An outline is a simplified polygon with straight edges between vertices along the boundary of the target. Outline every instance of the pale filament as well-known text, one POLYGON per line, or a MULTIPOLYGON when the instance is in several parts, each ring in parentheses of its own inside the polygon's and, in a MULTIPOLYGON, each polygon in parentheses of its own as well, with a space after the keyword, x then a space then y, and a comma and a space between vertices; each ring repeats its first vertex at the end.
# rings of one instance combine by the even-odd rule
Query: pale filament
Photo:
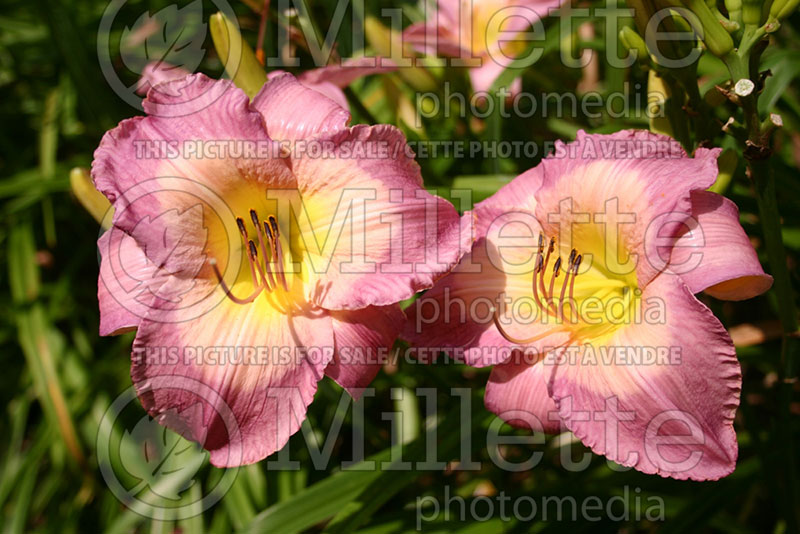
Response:
POLYGON ((251 209, 250 214, 251 220, 256 230, 258 246, 254 240, 250 239, 244 221, 241 217, 237 217, 236 222, 244 244, 254 290, 252 294, 243 298, 235 296, 224 280, 215 259, 211 258, 209 262, 212 267, 220 285, 229 299, 238 304, 247 304, 252 302, 265 290, 270 293, 277 287, 277 279, 288 293, 288 285, 283 267, 283 254, 278 224, 274 216, 270 215, 267 221, 260 221, 256 212, 251 209), (264 260, 259 261, 259 249, 264 260))
POLYGON ((574 296, 574 282, 583 257, 573 248, 567 260, 567 266, 564 270, 564 276, 560 289, 557 308, 555 302, 555 283, 562 270, 562 259, 559 255, 554 264, 549 284, 545 288, 545 280, 546 270, 551 254, 555 248, 555 239, 551 237, 546 255, 544 253, 544 236, 540 233, 539 240, 539 246, 532 284, 533 288, 534 298, 541 311, 561 321, 566 321, 563 310, 565 301, 570 302, 570 308, 575 309, 574 296), (569 291, 567 300, 564 299, 569 291))
MULTIPOLYGON (((559 276, 562 269, 562 260, 560 255, 555 261, 549 283, 545 286, 545 276, 550 257, 557 245, 554 238, 550 239, 547 252, 544 251, 545 240, 544 236, 540 234, 532 284, 533 297, 541 312, 557 319, 562 323, 567 321, 564 312, 564 303, 568 301, 570 305, 570 321, 575 322, 580 318, 574 299, 574 284, 583 257, 573 248, 568 258, 561 284, 557 307, 554 299, 555 281, 559 276)), ((512 343, 524 345, 528 344, 560 331, 564 328, 549 329, 526 339, 517 338, 509 334, 500 323, 498 309, 492 308, 494 322, 501 335, 512 343)))

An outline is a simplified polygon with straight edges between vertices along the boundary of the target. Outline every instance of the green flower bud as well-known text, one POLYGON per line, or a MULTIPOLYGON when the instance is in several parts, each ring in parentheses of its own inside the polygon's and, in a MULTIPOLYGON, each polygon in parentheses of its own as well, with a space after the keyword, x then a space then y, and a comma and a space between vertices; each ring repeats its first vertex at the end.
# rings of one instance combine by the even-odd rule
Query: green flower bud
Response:
POLYGON ((237 87, 241 89, 252 99, 266 82, 267 78, 266 72, 258 61, 252 49, 242 37, 237 27, 221 13, 216 13, 209 18, 209 26, 212 38, 219 57, 225 68, 226 73, 237 87))
POLYGON ((762 0, 742 0, 742 21, 745 26, 761 26, 762 0))
POLYGON ((621 29, 619 33, 619 37, 620 41, 627 50, 634 51, 637 55, 636 57, 639 62, 649 62, 649 52, 645 43, 641 36, 636 31, 631 28, 626 26, 621 29))
POLYGON ((707 190, 720 194, 724 194, 728 187, 734 174, 738 164, 738 153, 734 150, 730 149, 726 149, 717 159, 719 173, 715 183, 707 190))
POLYGON ((74 196, 80 203, 104 229, 110 227, 111 220, 114 210, 107 198, 95 188, 88 170, 83 168, 76 167, 71 170, 69 174, 71 190, 74 196))
POLYGON ((798 5, 799 0, 775 0, 771 6, 769 14, 772 19, 782 20, 786 18, 794 12, 798 5))
POLYGON ((397 74, 416 91, 431 91, 436 89, 437 83, 428 70, 411 64, 411 59, 404 56, 402 35, 385 26, 376 18, 372 16, 367 16, 364 22, 364 28, 367 40, 380 56, 392 59, 398 66, 397 74))
POLYGON ((743 23, 742 18, 742 0, 724 0, 724 4, 728 13, 729 19, 733 22, 735 22, 741 25, 743 23))
POLYGON ((728 32, 710 10, 704 0, 686 0, 685 4, 698 18, 702 26, 703 32, 703 41, 710 53, 718 57, 723 57, 729 53, 734 47, 733 40, 728 32))
POLYGON ((706 0, 706 3, 709 9, 716 18, 725 29, 730 33, 734 32, 739 30, 741 26, 741 22, 730 20, 724 15, 720 11, 717 6, 717 0, 706 0))

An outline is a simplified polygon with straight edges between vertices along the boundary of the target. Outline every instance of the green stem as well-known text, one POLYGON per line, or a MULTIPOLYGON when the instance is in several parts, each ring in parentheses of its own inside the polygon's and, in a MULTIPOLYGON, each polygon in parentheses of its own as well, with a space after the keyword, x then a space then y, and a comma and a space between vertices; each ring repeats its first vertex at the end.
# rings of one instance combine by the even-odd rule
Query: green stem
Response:
POLYGON ((786 254, 781 233, 781 225, 774 179, 768 159, 748 160, 748 172, 756 190, 760 217, 770 269, 774 282, 773 289, 777 299, 779 316, 784 333, 782 341, 780 381, 778 387, 778 397, 780 409, 777 432, 777 440, 775 453, 782 461, 779 473, 780 478, 784 478, 781 496, 787 515, 786 519, 788 532, 800 532, 800 508, 796 507, 798 482, 797 477, 796 452, 792 430, 792 420, 790 408, 793 396, 793 386, 797 379, 800 356, 800 340, 797 336, 798 322, 791 281, 786 261, 786 254))
MULTIPOLYGON (((745 130, 747 131, 749 140, 755 143, 760 143, 761 135, 760 127, 761 123, 758 115, 756 98, 757 98, 756 90, 746 96, 740 97, 740 101, 743 112, 745 130)), ((734 84, 740 80, 745 79, 751 80, 749 64, 749 52, 743 56, 738 51, 733 51, 723 59, 728 67, 734 84)))
POLYGON ((679 82, 684 88, 687 94, 689 107, 696 115, 691 121, 694 126, 695 141, 693 146, 686 149, 690 150, 706 141, 710 141, 719 132, 719 128, 715 128, 713 121, 709 121, 708 118, 711 114, 709 107, 701 95, 697 81, 696 62, 691 68, 678 70, 675 73, 679 82))
POLYGON ((674 136, 687 152, 692 152, 693 148, 689 126, 683 106, 686 96, 683 87, 674 79, 666 76, 665 81, 669 88, 670 93, 664 105, 674 136))
MULTIPOLYGON (((793 297, 793 292, 788 267, 786 263, 786 253, 782 240, 780 216, 778 210, 774 179, 769 164, 769 160, 748 160, 749 173, 756 190, 761 221, 770 268, 774 281, 780 319, 784 333, 788 335, 795 334, 798 328, 797 313, 793 297)), ((796 373, 796 364, 791 367, 796 373)))
MULTIPOLYGON (((747 158, 748 174, 755 188, 760 218, 770 270, 774 280, 773 290, 778 304, 778 313, 783 331, 781 355, 781 379, 778 392, 780 411, 776 432, 776 453, 784 463, 777 474, 782 491, 777 493, 786 513, 787 532, 800 532, 800 510, 795 506, 798 486, 794 441, 790 408, 793 395, 793 385, 796 381, 800 362, 800 341, 796 306, 782 236, 781 224, 774 178, 769 160, 769 134, 761 123, 757 109, 757 90, 740 98, 747 138, 742 147, 747 158), (756 148, 756 156, 747 157, 751 148, 756 148)), ((750 72, 751 48, 761 38, 760 29, 751 30, 747 28, 741 46, 725 58, 734 83, 742 79, 751 79, 750 72)))
POLYGON ((761 40, 766 33, 766 25, 759 27, 746 26, 743 33, 740 43, 737 49, 740 57, 747 57, 749 54, 753 46, 760 40, 761 40))

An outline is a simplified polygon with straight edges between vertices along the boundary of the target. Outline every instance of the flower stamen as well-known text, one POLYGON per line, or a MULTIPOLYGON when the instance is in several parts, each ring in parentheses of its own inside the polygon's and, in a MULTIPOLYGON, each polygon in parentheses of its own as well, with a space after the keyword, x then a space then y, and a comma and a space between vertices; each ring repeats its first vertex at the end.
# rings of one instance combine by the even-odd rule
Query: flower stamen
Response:
POLYGON ((280 238, 279 227, 277 223, 277 219, 271 214, 268 218, 271 229, 271 242, 274 252, 274 259, 285 291, 289 291, 288 285, 285 274, 283 256, 282 246, 280 238))
POLYGON ((545 302, 546 300, 547 292, 545 288, 544 281, 544 274, 549 263, 550 255, 554 251, 555 245, 555 239, 551 238, 547 253, 544 259, 541 270, 542 274, 539 281, 539 288, 542 293, 545 297, 545 302))
POLYGON ((568 284, 574 284, 574 281, 570 282, 570 275, 573 275, 572 279, 574 279, 573 268, 575 258, 577 251, 573 248, 568 259, 568 265, 565 271, 565 276, 561 288, 559 297, 558 316, 562 321, 566 320, 563 312, 566 293, 568 284))
POLYGON ((499 319, 499 314, 497 308, 493 307, 492 306, 491 311, 493 314, 493 321, 499 332, 504 338, 512 343, 522 345, 527 345, 534 342, 551 335, 556 332, 561 331, 561 329, 552 329, 524 339, 517 338, 509 334, 502 326, 499 319))
MULTIPOLYGON (((576 322, 580 318, 574 299, 574 284, 583 256, 579 254, 576 249, 572 249, 568 257, 566 267, 563 267, 563 261, 560 256, 555 259, 549 284, 545 286, 545 275, 550 256, 555 251, 555 238, 550 239, 549 245, 546 255, 544 251, 545 237, 540 232, 532 285, 532 289, 534 300, 542 313, 555 318, 561 323, 567 322, 564 312, 564 304, 569 301, 570 313, 570 322, 576 322), (562 266, 564 274, 560 289, 557 306, 554 292, 556 280, 562 272, 562 266), (574 314, 578 316, 573 319, 574 314), (569 292, 567 299, 567 289, 569 292)), ((526 339, 517 338, 509 334, 501 324, 498 310, 493 306, 492 310, 494 322, 499 332, 504 338, 513 343, 523 345, 529 344, 559 331, 564 331, 564 328, 552 328, 526 339)))
POLYGON ((575 302, 574 297, 574 287, 575 277, 577 276, 582 259, 582 255, 578 254, 572 266, 572 273, 573 275, 570 281, 569 294, 570 310, 571 308, 570 317, 572 321, 573 310, 576 316, 574 320, 576 322, 580 319, 580 315, 575 302))
POLYGON ((270 257, 267 253, 266 245, 267 241, 261 226, 261 223, 255 210, 250 209, 250 213, 252 222, 258 233, 259 243, 264 260, 264 268, 262 275, 264 278, 266 289, 270 291, 275 288, 276 284, 270 268, 270 257))
POLYGON ((220 285, 228 298, 234 302, 243 305, 253 302, 259 294, 263 291, 263 287, 257 287, 256 289, 249 297, 243 298, 236 297, 231 291, 231 290, 224 281, 221 273, 220 272, 215 259, 211 258, 209 262, 212 267, 220 285))
MULTIPOLYGON (((533 297, 542 312, 561 321, 567 321, 564 312, 564 303, 569 302, 571 310, 577 311, 574 299, 574 283, 582 257, 573 247, 568 257, 567 264, 563 269, 564 276, 558 298, 557 306, 554 292, 556 279, 560 276, 563 265, 562 257, 556 258, 549 284, 545 285, 545 270, 549 262, 550 255, 555 249, 555 238, 551 238, 547 253, 544 255, 544 247, 545 237, 540 233, 539 237, 538 250, 532 283, 533 297), (566 297, 568 288, 569 292, 568 300, 566 297)), ((571 311, 569 320, 575 322, 579 317, 574 319, 571 311)))
MULTIPOLYGON (((259 287, 260 285, 259 279, 256 273, 255 263, 253 259, 252 254, 248 254, 248 259, 251 276, 254 287, 259 287)), ((237 217, 236 219, 237 225, 243 240, 246 244, 249 240, 249 236, 243 221, 241 218, 237 217)))
POLYGON ((258 245, 255 240, 250 238, 244 220, 240 217, 236 217, 236 223, 244 245, 253 285, 255 289, 251 295, 245 298, 236 297, 224 280, 215 259, 211 258, 210 263, 220 285, 229 299, 238 304, 246 304, 254 301, 261 292, 265 290, 271 293, 277 286, 279 272, 281 285, 288 293, 288 285, 283 268, 283 253, 277 220, 272 214, 262 222, 255 209, 249 210, 251 221, 256 230, 258 245), (264 260, 259 260, 259 249, 264 260))

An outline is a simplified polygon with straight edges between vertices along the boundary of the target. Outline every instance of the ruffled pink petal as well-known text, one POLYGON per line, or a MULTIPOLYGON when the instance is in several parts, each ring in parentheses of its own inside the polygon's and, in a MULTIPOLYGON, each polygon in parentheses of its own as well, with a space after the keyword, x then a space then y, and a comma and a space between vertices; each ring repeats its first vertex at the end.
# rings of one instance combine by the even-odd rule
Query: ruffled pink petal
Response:
POLYGON ((732 472, 737 458, 737 442, 732 422, 739 402, 741 382, 740 369, 730 337, 712 313, 692 295, 688 287, 673 276, 659 275, 645 290, 643 298, 662 298, 666 307, 663 324, 653 317, 648 321, 624 326, 604 343, 579 346, 560 354, 564 359, 556 361, 549 379, 549 389, 564 423, 584 444, 613 461, 647 473, 682 479, 704 480, 720 478, 732 472), (649 362, 624 359, 644 349, 648 349, 651 358, 649 362))
MULTIPOLYGON (((518 258, 520 263, 530 260, 535 253, 541 228, 534 215, 536 205, 535 194, 542 183, 542 169, 539 165, 521 174, 490 197, 476 205, 473 213, 466 215, 474 218, 476 240, 470 252, 466 254, 455 269, 407 308, 408 319, 401 336, 413 344, 426 349, 426 357, 432 356, 430 349, 459 349, 454 356, 463 357, 469 365, 480 367, 496 364, 506 360, 516 345, 501 335, 493 320, 491 307, 500 305, 500 295, 505 294, 515 302, 525 299, 530 300, 531 292, 532 270, 518 269, 504 264, 504 259, 513 262, 518 258), (494 234, 487 239, 487 234, 491 229, 494 234)), ((506 327, 518 337, 527 338, 540 329, 536 324, 516 325, 509 323, 506 327)))
POLYGON ((544 346, 551 346, 564 340, 564 333, 558 330, 553 320, 543 321, 542 314, 532 296, 533 267, 538 246, 539 225, 531 213, 521 210, 511 211, 491 204, 488 200, 476 208, 478 238, 470 252, 464 256, 455 269, 406 309, 408 319, 402 336, 431 357, 440 349, 458 349, 454 351, 445 351, 473 366, 480 367, 502 363, 510 357, 513 348, 523 348, 527 354, 539 354, 544 346), (493 309, 497 309, 503 333, 498 328, 495 322, 493 309))
POLYGON ((256 462, 279 450, 300 427, 324 371, 333 355, 333 333, 330 316, 320 309, 288 315, 276 311, 262 299, 248 305, 237 305, 223 298, 220 304, 202 317, 184 316, 183 311, 153 310, 140 324, 133 350, 132 377, 144 408, 162 424, 199 443, 210 452, 211 463, 219 467, 231 467, 256 462))
MULTIPOLYGON (((134 229, 143 223, 151 228, 140 235, 152 235, 154 240, 161 239, 168 232, 191 235, 200 240, 206 239, 203 230, 210 236, 222 239, 226 234, 218 226, 233 222, 232 207, 248 210, 250 203, 263 199, 266 188, 296 188, 296 182, 278 148, 267 136, 261 115, 249 109, 248 97, 228 81, 213 81, 200 73, 158 85, 161 90, 152 92, 142 105, 150 116, 125 120, 116 128, 106 133, 94 155, 92 174, 96 187, 106 195, 115 207, 114 224, 138 239, 134 229), (203 212, 202 225, 189 228, 177 221, 198 223, 184 214, 199 207, 203 212)), ((219 243, 224 248, 230 243, 219 243)))
POLYGON ((307 255, 309 299, 327 309, 357 309, 372 305, 379 306, 393 304, 432 286, 434 281, 451 269, 468 249, 472 241, 471 220, 462 222, 452 204, 424 190, 419 169, 402 133, 394 127, 383 125, 369 127, 359 125, 333 136, 320 139, 328 148, 324 157, 302 155, 293 160, 293 171, 297 177, 304 206, 300 227, 307 255))
POLYGON ((154 294, 165 280, 153 263, 149 261, 143 251, 132 237, 113 226, 98 239, 98 249, 101 255, 100 272, 98 282, 98 297, 100 316, 99 335, 114 335, 135 329, 149 308, 154 294))
POLYGON ((450 354, 453 358, 462 359, 471 366, 482 367, 499 363, 510 358, 514 345, 499 334, 493 320, 492 308, 497 306, 498 295, 506 288, 506 276, 489 261, 486 240, 481 238, 455 268, 406 309, 407 320, 401 336, 413 345, 420 360, 429 361, 437 356, 444 349, 459 349, 450 354))
MULTIPOLYGON (((332 83, 327 81, 304 81, 302 73, 298 79, 302 85, 323 95, 333 101, 345 110, 349 111, 349 104, 345 94, 339 87, 332 83)), ((275 70, 268 73, 267 80, 272 80, 283 75, 288 74, 284 71, 279 70, 275 70)))
POLYGON ((669 271, 678 273, 694 294, 703 291, 717 298, 728 300, 745 300, 756 296, 768 290, 772 284, 772 277, 764 273, 756 253, 739 222, 739 214, 736 205, 728 199, 713 192, 693 191, 691 195, 692 209, 692 219, 688 220, 684 231, 671 250, 669 271))
POLYGON ((359 310, 330 312, 333 320, 333 328, 336 351, 332 360, 325 370, 325 374, 329 376, 348 392, 353 398, 358 399, 366 388, 372 381, 384 363, 388 361, 393 344, 406 317, 397 305, 380 307, 370 307, 359 310))
POLYGON ((542 364, 515 352, 510 360, 493 368, 487 384, 484 401, 487 408, 514 426, 547 433, 558 433, 561 429, 560 417, 555 404, 548 394, 546 379, 542 364))
POLYGON ((460 43, 457 22, 453 25, 449 21, 446 16, 442 14, 442 23, 429 22, 412 24, 403 31, 403 42, 420 53, 435 57, 447 56, 452 57, 471 57, 468 49, 463 47, 468 43, 460 43))
POLYGON ((330 83, 339 88, 346 87, 356 80, 365 76, 395 71, 398 67, 388 59, 379 57, 363 57, 349 59, 336 64, 302 72, 298 77, 299 82, 307 86, 326 83, 330 83))
MULTIPOLYGON (((207 301, 207 294, 197 290, 200 285, 196 280, 201 274, 206 258, 199 240, 184 233, 173 243, 171 231, 159 236, 165 247, 154 247, 153 243, 159 243, 159 238, 153 235, 146 235, 153 230, 148 224, 140 224, 134 228, 134 234, 130 235, 116 226, 112 227, 98 239, 98 249, 101 255, 100 271, 98 281, 98 297, 100 313, 100 335, 114 335, 135 329, 144 317, 154 309, 194 308, 196 314, 201 314, 215 304, 207 301), (168 292, 163 291, 166 282, 171 279, 168 292)), ((169 211, 163 218, 170 220, 173 213, 169 211)), ((194 218, 203 221, 195 209, 194 218)), ((193 218, 190 209, 186 218, 193 218)), ((170 229, 170 222, 166 221, 165 226, 170 229)))
POLYGON ((350 118, 349 112, 338 104, 320 93, 303 85, 291 74, 286 73, 271 79, 259 92, 253 100, 252 107, 262 114, 270 138, 280 141, 293 142, 322 135, 329 135, 344 130, 350 118))
MULTIPOLYGON (((177 66, 162 62, 150 62, 145 66, 137 83, 136 92, 141 95, 146 95, 149 90, 157 85, 165 82, 184 78, 192 74, 185 69, 177 66)), ((170 96, 179 96, 173 92, 170 96)))
MULTIPOLYGON (((492 87, 495 81, 504 71, 510 63, 510 61, 505 63, 497 61, 489 57, 482 57, 480 66, 474 67, 469 69, 469 75, 474 92, 488 92, 492 87)), ((520 78, 515 78, 510 87, 505 87, 511 95, 518 94, 521 90, 521 82, 520 78)))
POLYGON ((698 149, 693 158, 688 157, 673 139, 641 130, 628 130, 609 135, 578 133, 577 141, 567 144, 557 144, 555 153, 543 161, 543 184, 536 194, 537 204, 536 213, 548 235, 558 235, 558 223, 551 222, 556 216, 567 229, 570 224, 576 241, 598 244, 591 250, 579 250, 588 261, 587 251, 592 254, 592 261, 600 261, 604 269, 617 271, 635 268, 640 288, 644 287, 664 266, 658 255, 658 236, 674 235, 691 212, 690 191, 706 189, 715 181, 717 173, 716 158, 721 149, 698 149), (618 220, 620 237, 619 250, 634 253, 636 257, 622 257, 613 262, 607 257, 611 250, 603 250, 604 245, 613 248, 613 244, 602 237, 606 228, 614 228, 618 220), (567 208, 559 209, 562 201, 567 203, 567 208), (612 216, 614 202, 618 215, 612 216), (605 222, 598 221, 598 217, 605 217, 605 222))
POLYGON ((476 238, 485 237, 487 230, 493 221, 507 212, 520 211, 535 213, 536 207, 536 193, 542 184, 543 176, 542 166, 536 166, 521 174, 503 186, 491 196, 475 205, 474 211, 476 222, 476 238))
POLYGON ((341 107, 349 112, 349 103, 345 94, 340 88, 331 82, 322 81, 317 83, 301 82, 307 87, 316 91, 337 103, 341 107))

